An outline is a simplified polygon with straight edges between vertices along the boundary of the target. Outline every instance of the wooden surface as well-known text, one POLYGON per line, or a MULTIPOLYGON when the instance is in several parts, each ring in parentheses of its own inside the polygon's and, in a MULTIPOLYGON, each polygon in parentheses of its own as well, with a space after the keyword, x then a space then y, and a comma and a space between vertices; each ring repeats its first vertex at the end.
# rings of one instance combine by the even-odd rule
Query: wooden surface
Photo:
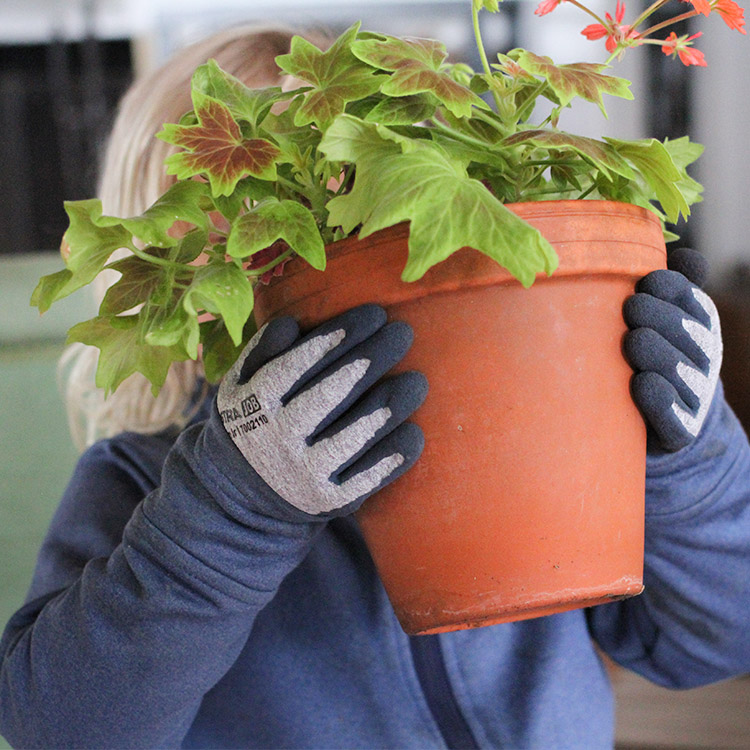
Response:
POLYGON ((616 746, 618 750, 750 750, 750 676, 688 691, 673 691, 652 684, 640 677, 624 670, 617 670, 612 676, 617 701, 616 746))

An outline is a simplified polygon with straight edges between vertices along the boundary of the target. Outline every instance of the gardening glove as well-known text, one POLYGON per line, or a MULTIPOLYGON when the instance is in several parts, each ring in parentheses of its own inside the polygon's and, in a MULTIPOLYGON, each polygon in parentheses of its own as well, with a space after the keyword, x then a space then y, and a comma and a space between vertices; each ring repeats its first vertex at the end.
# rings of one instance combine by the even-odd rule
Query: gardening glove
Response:
POLYGON ((404 357, 413 339, 411 327, 401 321, 386 325, 386 312, 377 305, 364 305, 345 312, 300 338, 297 322, 288 316, 273 320, 258 331, 221 383, 216 402, 226 432, 258 476, 259 490, 288 519, 290 506, 308 517, 326 518, 352 512, 370 495, 405 472, 420 456, 424 442, 420 427, 405 421, 424 400, 428 385, 422 373, 408 372, 380 381, 381 377, 404 357))
POLYGON ((700 254, 686 247, 669 253, 667 264, 669 269, 653 271, 638 282, 635 295, 625 301, 624 316, 630 330, 626 335, 624 345, 626 357, 635 371, 632 383, 633 397, 651 430, 650 451, 655 439, 662 450, 673 452, 688 446, 696 439, 707 416, 718 382, 722 358, 722 341, 718 313, 712 300, 701 288, 706 278, 707 264, 700 254))

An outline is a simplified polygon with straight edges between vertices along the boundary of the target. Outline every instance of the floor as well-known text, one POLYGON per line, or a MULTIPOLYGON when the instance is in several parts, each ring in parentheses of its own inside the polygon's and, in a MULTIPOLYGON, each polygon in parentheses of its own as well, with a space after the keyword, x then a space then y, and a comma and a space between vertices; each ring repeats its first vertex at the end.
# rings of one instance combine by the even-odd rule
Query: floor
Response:
MULTIPOLYGON (((21 603, 32 572, 36 553, 48 523, 77 457, 68 438, 65 417, 56 383, 55 364, 63 345, 64 330, 81 315, 72 305, 41 318, 28 308, 28 298, 35 277, 56 269, 56 258, 43 258, 0 263, 0 319, 3 323, 0 343, 0 488, 0 627, 21 603)), ((659 688, 629 673, 617 670, 613 676, 618 705, 617 730, 618 750, 750 750, 750 677, 692 691, 672 692, 659 688)), ((9 747, 0 739, 0 749, 9 747)))
POLYGON ((617 705, 617 750, 750 750, 750 676, 689 691, 670 691, 659 687, 632 673, 621 670, 613 676, 617 705))

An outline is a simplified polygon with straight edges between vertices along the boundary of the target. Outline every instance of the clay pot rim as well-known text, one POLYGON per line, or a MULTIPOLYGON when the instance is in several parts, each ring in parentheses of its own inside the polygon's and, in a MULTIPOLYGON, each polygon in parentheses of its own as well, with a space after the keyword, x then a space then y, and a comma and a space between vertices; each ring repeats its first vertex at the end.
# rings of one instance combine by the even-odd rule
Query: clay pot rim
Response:
MULTIPOLYGON (((610 244, 629 245, 640 249, 640 253, 624 254, 616 264, 594 269, 588 267, 588 259, 574 259, 570 262, 563 263, 549 276, 543 272, 538 272, 535 283, 556 280, 585 273, 602 274, 632 274, 652 260, 644 257, 644 247, 649 257, 653 252, 663 257, 664 243, 661 222, 653 212, 635 204, 605 200, 566 200, 559 200, 510 203, 504 205, 529 223, 563 216, 574 223, 577 218, 584 219, 605 215, 614 219, 624 219, 641 225, 638 240, 630 243, 620 238, 602 237, 596 241, 603 246, 610 244), (653 232, 653 242, 647 243, 643 234, 653 232)), ((413 290, 411 294, 421 295, 418 289, 425 285, 424 294, 436 292, 435 285, 429 280, 439 275, 447 291, 499 283, 518 284, 517 279, 488 256, 471 248, 462 248, 430 269, 421 279, 403 283, 413 290), (459 262, 465 265, 467 253, 474 256, 477 262, 492 268, 491 278, 483 279, 454 276, 453 269, 459 262), (454 284, 449 281, 450 277, 456 278, 454 284)), ((373 250, 381 245, 408 241, 410 222, 404 221, 362 237, 356 234, 326 245, 326 256, 329 264, 350 253, 369 248, 373 250)), ((303 272, 314 271, 303 258, 295 256, 285 266, 282 274, 271 279, 268 286, 272 287, 303 272)), ((565 250, 566 241, 578 241, 578 232, 565 239, 547 238, 559 253, 565 250)), ((314 272, 323 276, 328 273, 328 268, 314 272)))

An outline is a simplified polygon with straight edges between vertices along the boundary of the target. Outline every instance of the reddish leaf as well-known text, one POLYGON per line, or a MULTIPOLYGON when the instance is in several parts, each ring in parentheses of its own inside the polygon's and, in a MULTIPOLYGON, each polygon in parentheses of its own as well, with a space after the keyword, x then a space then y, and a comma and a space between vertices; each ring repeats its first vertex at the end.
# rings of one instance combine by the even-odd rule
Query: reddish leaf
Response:
POLYGON ((473 106, 486 107, 483 101, 469 89, 454 80, 443 64, 447 56, 446 48, 442 43, 431 39, 411 38, 399 38, 383 35, 382 37, 357 41, 352 46, 352 50, 357 57, 371 65, 393 73, 381 87, 383 93, 393 96, 404 96, 431 92, 455 117, 468 117, 473 106))
POLYGON ((312 123, 325 130, 336 116, 343 113, 348 102, 366 97, 378 90, 380 82, 373 68, 357 59, 351 52, 351 46, 356 37, 359 26, 358 22, 348 29, 324 52, 300 37, 293 37, 290 53, 276 58, 276 62, 282 70, 311 85, 312 89, 305 94, 304 101, 295 113, 294 124, 300 126, 312 123))
POLYGON ((277 146, 265 139, 258 138, 248 139, 244 138, 228 107, 214 98, 195 93, 193 100, 198 123, 194 125, 166 124, 159 136, 164 140, 185 149, 185 151, 171 156, 166 160, 169 173, 174 174, 180 179, 188 179, 197 175, 207 175, 214 196, 230 195, 239 180, 249 175, 262 179, 276 179, 276 161, 281 152, 277 146))
POLYGON ((633 96, 629 89, 630 82, 620 78, 603 74, 608 65, 595 63, 577 63, 557 65, 548 57, 542 56, 523 50, 516 50, 517 61, 523 69, 532 74, 542 76, 553 90, 564 108, 573 98, 579 97, 598 105, 602 113, 606 115, 602 98, 603 93, 632 101, 633 96))

